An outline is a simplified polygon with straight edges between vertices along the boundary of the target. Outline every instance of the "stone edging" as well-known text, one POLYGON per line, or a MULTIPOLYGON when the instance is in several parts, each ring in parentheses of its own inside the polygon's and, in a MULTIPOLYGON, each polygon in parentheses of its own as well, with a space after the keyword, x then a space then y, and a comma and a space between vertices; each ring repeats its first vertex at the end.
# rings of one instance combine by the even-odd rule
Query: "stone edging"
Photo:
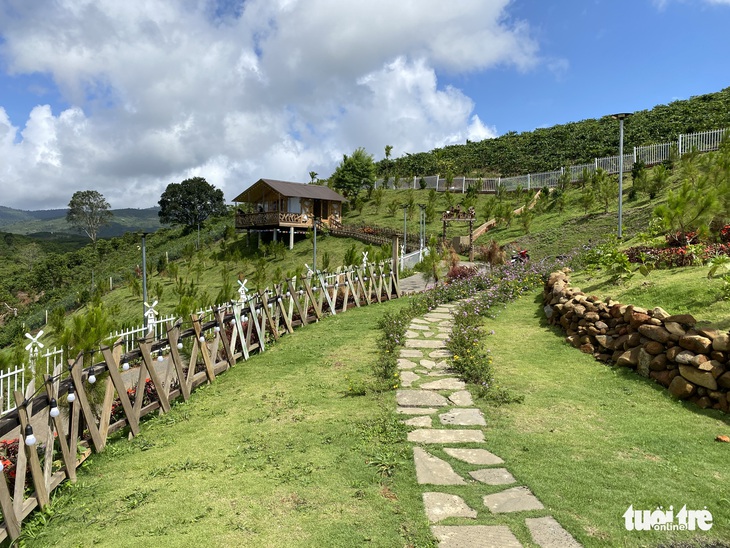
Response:
POLYGON ((566 270, 551 273, 545 284, 543 294, 544 312, 550 324, 559 326, 566 332, 566 342, 601 361, 635 369, 638 374, 654 380, 665 387, 677 398, 691 401, 702 408, 712 408, 729 413, 730 374, 728 360, 730 353, 730 333, 696 327, 696 319, 690 314, 672 315, 658 307, 651 310, 610 301, 604 302, 597 297, 585 295, 580 289, 571 287, 566 270))

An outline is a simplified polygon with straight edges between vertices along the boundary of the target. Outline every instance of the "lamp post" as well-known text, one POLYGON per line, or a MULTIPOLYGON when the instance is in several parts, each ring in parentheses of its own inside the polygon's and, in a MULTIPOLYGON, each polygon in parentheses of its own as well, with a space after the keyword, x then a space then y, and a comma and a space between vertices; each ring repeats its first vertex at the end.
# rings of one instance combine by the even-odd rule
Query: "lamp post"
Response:
POLYGON ((618 238, 622 240, 622 204, 623 182, 623 165, 624 155, 623 151, 624 131, 624 120, 632 114, 630 113, 620 113, 610 116, 613 118, 619 120, 620 124, 619 160, 619 186, 618 209, 618 238))
POLYGON ((147 333, 148 324, 147 309, 147 304, 148 300, 147 293, 147 284, 146 261, 146 237, 149 233, 143 232, 141 236, 142 236, 142 269, 143 309, 143 322, 145 333, 147 333))

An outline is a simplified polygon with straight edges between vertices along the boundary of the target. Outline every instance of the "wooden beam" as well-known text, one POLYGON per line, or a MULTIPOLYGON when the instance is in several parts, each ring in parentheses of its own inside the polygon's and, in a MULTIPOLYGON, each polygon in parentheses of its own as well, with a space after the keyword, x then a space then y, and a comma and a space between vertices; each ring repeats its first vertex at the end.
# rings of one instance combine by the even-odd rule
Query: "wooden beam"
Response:
POLYGON ((273 317, 269 308, 268 297, 268 290, 264 291, 259 290, 258 292, 262 305, 262 324, 264 315, 265 316, 275 340, 278 340, 280 336, 278 330, 278 326, 274 323, 273 317))
POLYGON ((201 342, 201 337, 203 337, 203 341, 205 341, 203 334, 200 320, 197 314, 191 314, 192 321, 195 334, 195 338, 194 345, 197 346, 203 358, 208 378, 208 382, 212 383, 215 379, 215 374, 210 355, 210 350, 206 342, 201 342))
POLYGON ((319 273, 320 290, 322 295, 326 300, 332 314, 332 315, 336 315, 336 308, 332 300, 326 280, 323 274, 319 273))
POLYGON ((354 284, 352 276, 352 271, 348 269, 345 273, 346 282, 348 289, 352 292, 353 300, 357 308, 361 307, 360 300, 360 295, 356 284, 354 284))
POLYGON ((302 308, 301 298, 292 280, 287 280, 288 288, 293 300, 293 302, 301 319, 303 325, 307 325, 308 321, 307 314, 308 316, 308 311, 306 307, 302 308))
POLYGON ((7 532, 7 534, 13 541, 20 536, 21 528, 20 521, 17 517, 13 507, 13 502, 4 472, 0 472, 1 477, 0 482, 0 506, 4 519, 4 527, 7 532))
MULTIPOLYGON (((52 430, 56 431, 59 444, 61 450, 61 454, 65 467, 65 473, 67 478, 72 482, 76 482, 76 462, 75 455, 71 454, 67 440, 63 432, 63 420, 60 414, 51 420, 53 425, 52 430)), ((49 399, 57 399, 58 393, 54 382, 51 376, 45 374, 44 379, 45 389, 49 399)))
POLYGON ((102 452, 105 446, 105 440, 103 440, 99 432, 96 421, 83 384, 81 373, 83 366, 83 356, 81 353, 75 361, 71 368, 71 375, 76 391, 76 398, 79 404, 87 425, 96 452, 102 452))
POLYGON ((190 397, 190 389, 185 377, 183 363, 178 347, 178 343, 180 342, 180 329, 179 325, 173 325, 172 322, 167 322, 167 332, 170 349, 170 353, 173 364, 184 401, 188 401, 190 397))
POLYGON ((150 380, 154 386, 157 392, 157 396, 160 400, 160 405, 164 413, 170 413, 170 401, 167 396, 167 388, 162 384, 162 380, 158 374, 152 359, 152 354, 150 353, 151 343, 147 342, 147 339, 140 339, 137 343, 142 354, 142 358, 147 367, 147 371, 150 375, 150 380))
MULTIPOLYGON (((39 506, 42 509, 49 504, 49 496, 45 484, 43 473, 35 446, 29 446, 24 443, 25 431, 26 427, 30 424, 24 396, 20 390, 14 390, 14 396, 18 412, 21 430, 18 442, 19 446, 18 452, 21 453, 21 447, 23 447, 30 466, 32 480, 34 485, 39 506)), ((16 477, 16 481, 24 482, 25 477, 16 477)))
MULTIPOLYGON (((293 333, 293 329, 290 317, 284 305, 284 301, 285 295, 282 294, 281 284, 277 284, 275 287, 277 303, 276 305, 281 312, 281 316, 284 322, 285 327, 288 333, 293 333)), ((290 297, 288 298, 293 299, 293 295, 289 293, 290 297)))
POLYGON ((236 361, 233 349, 231 348, 231 344, 226 332, 225 315, 225 309, 218 309, 216 312, 216 319, 219 329, 219 333, 225 354, 230 366, 235 365, 236 361))
POLYGON ((259 317, 252 298, 248 301, 249 311, 249 334, 251 333, 251 329, 255 328, 258 337, 259 345, 259 351, 261 352, 265 350, 265 327, 263 324, 263 313, 261 313, 261 321, 259 324, 259 317))
POLYGON ((243 356, 245 361, 249 359, 249 355, 248 346, 246 342, 246 338, 245 334, 243 330, 243 324, 241 312, 242 304, 236 303, 233 308, 235 318, 236 322, 235 326, 238 334, 238 338, 240 341, 243 356))
MULTIPOLYGON (((115 346, 113 351, 107 346, 102 346, 101 351, 107 365, 109 372, 109 377, 117 393, 131 431, 133 436, 139 435, 139 424, 138 417, 135 413, 127 391, 126 385, 119 371, 119 362, 121 350, 121 346, 115 346)), ((108 425, 104 428, 108 433, 108 425)))

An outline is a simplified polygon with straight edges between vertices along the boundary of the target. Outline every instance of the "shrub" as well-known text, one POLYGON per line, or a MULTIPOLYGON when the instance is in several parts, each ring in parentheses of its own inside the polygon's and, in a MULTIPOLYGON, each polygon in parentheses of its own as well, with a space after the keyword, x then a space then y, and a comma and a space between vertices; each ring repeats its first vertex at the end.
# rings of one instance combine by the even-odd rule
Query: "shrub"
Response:
POLYGON ((446 279, 447 283, 451 283, 456 280, 464 280, 473 277, 477 272, 477 268, 463 265, 458 265, 451 268, 446 275, 446 279))

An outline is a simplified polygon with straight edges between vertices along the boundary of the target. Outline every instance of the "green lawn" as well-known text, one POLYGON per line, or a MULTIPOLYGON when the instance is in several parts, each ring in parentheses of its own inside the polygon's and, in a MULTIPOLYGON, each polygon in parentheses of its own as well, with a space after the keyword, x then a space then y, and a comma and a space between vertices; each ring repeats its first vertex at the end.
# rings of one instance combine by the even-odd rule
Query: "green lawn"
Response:
MULTIPOLYGON (((131 442, 120 438, 81 468, 78 484, 62 491, 46 515, 25 527, 28 546, 140 545, 189 546, 432 546, 421 500, 422 487, 416 484, 410 448, 391 393, 347 397, 348 388, 367 381, 378 334, 374 324, 382 314, 407 304, 404 300, 352 311, 295 331, 265 353, 233 368, 210 386, 197 391, 189 404, 177 404, 170 414, 144 422, 142 435, 131 442)), ((487 447, 505 460, 507 469, 538 496, 547 508, 527 515, 552 515, 585 546, 654 546, 672 541, 720 539, 730 537, 730 504, 725 487, 730 479, 727 444, 714 442, 715 436, 730 432, 728 416, 671 399, 665 390, 627 370, 608 368, 564 343, 561 333, 544 322, 537 292, 514 302, 486 325, 496 333, 487 339, 500 385, 525 397, 523 403, 498 406, 477 399, 487 418, 487 447), (631 504, 636 509, 654 510, 657 506, 711 510, 715 524, 710 532, 626 532, 622 515, 631 504)), ((526 546, 531 546, 523 515, 492 515, 483 510, 481 496, 499 489, 475 483, 452 488, 474 508, 481 508, 477 524, 507 524, 526 546)), ((474 467, 453 464, 462 475, 474 467)), ((432 454, 447 459, 440 448, 432 447, 432 454)), ((474 522, 451 518, 446 524, 474 522)))
POLYGON ((402 424, 396 416, 393 394, 345 397, 350 383, 361 384, 369 374, 378 334, 375 323, 384 312, 406 305, 406 299, 352 311, 297 330, 264 353, 235 366, 212 385, 196 391, 188 404, 178 403, 170 414, 145 421, 141 435, 130 443, 125 437, 112 442, 102 454, 93 456, 80 470, 78 484, 57 495, 48 524, 26 527, 28 546, 141 546, 383 546, 430 546, 431 539, 402 424), (394 471, 393 477, 381 476, 379 470, 394 471))
POLYGON ((580 287, 586 294, 609 298, 625 304, 630 304, 651 309, 659 305, 671 314, 680 314, 689 313, 694 315, 700 326, 711 327, 727 330, 730 326, 730 300, 725 299, 722 292, 723 280, 719 278, 707 279, 708 266, 674 268, 670 270, 653 270, 646 278, 637 273, 629 280, 621 283, 611 282, 607 274, 600 272, 592 275, 582 272, 571 275, 571 283, 576 287, 580 287))
POLYGON ((609 368, 563 342, 560 331, 546 324, 537 295, 520 298, 487 325, 496 332, 486 340, 492 352, 498 383, 525 397, 524 403, 499 406, 483 405, 488 424, 486 434, 489 448, 504 459, 513 475, 532 489, 553 516, 585 546, 653 546, 673 540, 730 539, 730 498, 726 487, 730 481, 729 445, 713 441, 718 434, 730 434, 730 420, 727 415, 675 400, 661 387, 627 369, 609 368), (709 509, 714 517, 714 527, 708 532, 626 532, 622 515, 631 504, 636 509, 654 510, 659 506, 674 506, 676 514, 685 503, 688 509, 709 509))

